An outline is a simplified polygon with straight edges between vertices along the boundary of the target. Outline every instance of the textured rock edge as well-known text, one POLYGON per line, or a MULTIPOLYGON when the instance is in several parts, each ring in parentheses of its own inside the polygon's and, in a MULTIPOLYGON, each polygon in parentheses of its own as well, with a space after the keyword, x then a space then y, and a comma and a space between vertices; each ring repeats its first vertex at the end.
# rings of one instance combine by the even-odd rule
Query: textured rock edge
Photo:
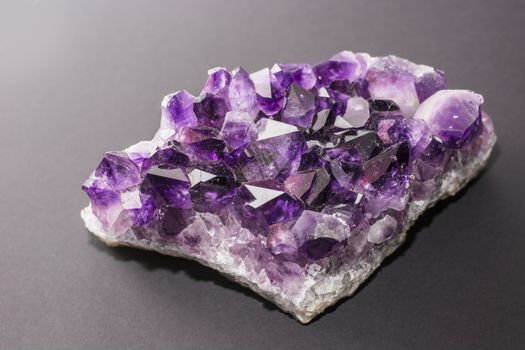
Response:
POLYGON ((191 259, 218 271, 228 278, 252 290, 275 304, 282 310, 289 313, 300 322, 306 324, 330 306, 342 299, 351 296, 364 281, 381 265, 382 261, 396 250, 405 241, 407 233, 412 225, 423 212, 439 201, 455 194, 459 191, 483 169, 489 158, 497 137, 491 134, 490 143, 485 146, 480 155, 464 165, 458 164, 443 175, 440 186, 428 201, 414 201, 410 203, 406 222, 402 233, 396 237, 387 241, 380 247, 372 252, 368 258, 350 267, 348 271, 343 271, 335 275, 328 275, 322 280, 310 286, 308 291, 302 294, 302 300, 293 302, 283 295, 269 289, 265 289, 244 276, 229 270, 219 263, 209 261, 185 253, 172 244, 163 245, 145 240, 137 240, 131 232, 115 238, 105 231, 97 217, 93 214, 90 205, 81 211, 81 216, 85 223, 87 229, 110 247, 125 246, 155 251, 167 255, 191 259), (328 287, 332 286, 332 290, 324 290, 328 287), (323 291, 320 295, 319 290, 323 291))

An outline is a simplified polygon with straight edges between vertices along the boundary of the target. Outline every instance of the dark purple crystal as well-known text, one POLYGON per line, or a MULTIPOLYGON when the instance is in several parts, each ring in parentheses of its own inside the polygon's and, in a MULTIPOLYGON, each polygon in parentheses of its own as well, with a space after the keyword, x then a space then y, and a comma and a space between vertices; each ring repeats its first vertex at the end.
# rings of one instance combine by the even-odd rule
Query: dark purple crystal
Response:
POLYGON ((359 64, 354 55, 348 52, 341 52, 330 59, 315 66, 314 71, 318 79, 318 84, 321 86, 328 86, 334 81, 346 80, 353 82, 357 76, 358 66, 359 64))
POLYGON ((242 170, 243 173, 248 180, 258 180, 270 178, 275 178, 284 179, 291 173, 297 170, 300 163, 302 153, 306 150, 306 146, 304 134, 295 126, 270 119, 264 118, 257 123, 257 139, 251 143, 248 149, 253 158, 242 170))
POLYGON ((187 152, 182 146, 176 142, 172 142, 167 145, 167 147, 158 150, 148 158, 142 163, 142 171, 146 171, 150 169, 155 166, 163 166, 167 168, 187 167, 190 161, 188 155, 184 153, 187 152))
POLYGON ((227 104, 223 98, 215 97, 210 94, 206 94, 195 101, 193 106, 193 110, 200 124, 218 129, 222 128, 225 116, 228 110, 227 104))
POLYGON ((198 126, 196 127, 190 127, 183 129, 180 138, 179 138, 183 144, 187 145, 193 155, 196 159, 206 161, 205 160, 214 161, 223 159, 226 146, 221 135, 217 129, 204 126, 198 126))
POLYGON ((303 209, 303 205, 301 201, 289 193, 282 184, 275 180, 266 180, 262 181, 247 182, 240 187, 235 201, 235 205, 245 225, 253 230, 267 236, 271 225, 293 221, 300 215, 303 209))
POLYGON ((159 204, 166 204, 173 207, 180 208, 191 208, 192 204, 189 193, 190 182, 183 170, 178 168, 174 169, 167 169, 158 167, 154 167, 148 171, 144 181, 141 186, 141 191, 152 195, 159 204))
POLYGON ((230 168, 224 162, 216 161, 214 162, 198 163, 193 165, 189 171, 188 176, 191 186, 189 191, 194 210, 201 212, 211 212, 216 213, 232 202, 236 189, 236 181, 235 176, 230 168))
POLYGON ((295 83, 292 83, 290 87, 286 103, 281 116, 281 120, 286 123, 298 126, 304 128, 310 128, 313 119, 315 107, 315 96, 307 90, 295 83))
POLYGON ((194 213, 191 209, 179 208, 168 206, 163 206, 159 212, 158 225, 157 230, 159 235, 162 240, 172 240, 183 230, 194 221, 195 218, 194 213))

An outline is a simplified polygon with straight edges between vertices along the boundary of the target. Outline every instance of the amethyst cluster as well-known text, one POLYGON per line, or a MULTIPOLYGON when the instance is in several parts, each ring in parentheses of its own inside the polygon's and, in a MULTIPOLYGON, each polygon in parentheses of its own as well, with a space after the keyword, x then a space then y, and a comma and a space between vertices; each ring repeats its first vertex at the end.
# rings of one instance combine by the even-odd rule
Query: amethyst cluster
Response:
POLYGON ((211 69, 201 93, 195 96, 184 90, 166 96, 162 103, 161 127, 151 141, 144 141, 118 152, 108 152, 83 186, 91 205, 82 212, 88 228, 108 243, 134 246, 195 259, 254 289, 303 322, 307 322, 335 301, 350 294, 404 238, 407 228, 424 209, 440 198, 455 192, 481 168, 495 140, 490 118, 481 111, 482 96, 467 90, 448 90, 443 72, 393 56, 377 57, 344 51, 319 64, 278 64, 250 74, 240 67, 230 71, 224 68, 211 69))

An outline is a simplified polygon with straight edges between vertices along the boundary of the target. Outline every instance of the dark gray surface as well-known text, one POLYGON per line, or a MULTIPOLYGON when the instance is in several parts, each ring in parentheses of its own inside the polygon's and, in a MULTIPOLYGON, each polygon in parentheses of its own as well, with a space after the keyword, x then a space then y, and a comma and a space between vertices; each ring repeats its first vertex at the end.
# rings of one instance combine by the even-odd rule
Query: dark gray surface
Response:
POLYGON ((287 349, 291 348, 344 349, 516 349, 525 347, 525 281, 523 212, 525 142, 524 47, 525 1, 357 1, 207 1, 4 1, 0 3, 0 265, 0 349, 287 349), (281 62, 304 61, 314 63, 346 48, 378 55, 393 53, 446 70, 451 88, 471 88, 485 95, 485 108, 495 121, 500 144, 488 170, 456 198, 438 206, 418 223, 405 247, 351 299, 344 301, 308 326, 302 326, 261 299, 195 263, 129 249, 109 249, 92 238, 84 228, 78 213, 88 200, 79 188, 106 150, 118 150, 151 136, 159 124, 161 96, 182 87, 197 94, 209 68, 218 65, 255 69, 281 62))

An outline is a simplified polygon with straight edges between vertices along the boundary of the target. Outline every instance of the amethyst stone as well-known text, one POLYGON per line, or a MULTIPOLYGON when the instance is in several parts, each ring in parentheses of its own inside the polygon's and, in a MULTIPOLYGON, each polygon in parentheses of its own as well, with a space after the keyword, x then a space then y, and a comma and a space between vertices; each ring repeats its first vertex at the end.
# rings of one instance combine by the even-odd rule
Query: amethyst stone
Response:
POLYGON ((481 117, 481 113, 480 106, 484 99, 479 95, 470 91, 464 90, 441 90, 436 93, 426 100, 413 118, 425 120, 434 135, 440 137, 449 147, 458 148, 470 137, 477 125, 476 121, 481 117))
POLYGON ((221 129, 224 121, 224 118, 228 110, 225 100, 219 97, 213 97, 215 96, 210 94, 206 94, 196 100, 193 106, 193 110, 200 124, 219 129, 221 129))
POLYGON ((176 129, 186 126, 192 126, 197 125, 197 119, 193 110, 193 103, 196 99, 191 94, 184 90, 182 90, 170 95, 166 96, 162 104, 163 114, 163 122, 166 121, 171 128, 176 129))
POLYGON ((248 73, 243 68, 237 68, 233 73, 233 77, 230 85, 228 89, 229 94, 228 94, 231 110, 235 111, 256 112, 258 108, 257 105, 257 97, 254 82, 250 78, 248 73))
POLYGON ((278 83, 282 88, 287 89, 292 83, 296 83, 304 89, 309 90, 313 88, 316 84, 317 78, 313 71, 312 67, 308 64, 277 64, 272 67, 272 71, 277 79, 278 83))
POLYGON ((285 92, 278 84, 277 80, 272 72, 267 68, 263 69, 250 75, 250 78, 254 83, 257 96, 257 101, 261 111, 266 115, 269 116, 273 115, 281 111, 285 102, 285 92))
POLYGON ((152 139, 140 142, 120 152, 108 152, 82 187, 91 202, 82 214, 88 228, 108 244, 134 246, 193 259, 218 270, 268 298, 302 322, 307 322, 342 297, 350 295, 405 238, 408 228, 424 210, 438 200, 456 192, 482 168, 496 140, 491 119, 481 111, 482 96, 467 90, 448 90, 443 72, 393 56, 373 57, 367 54, 344 51, 319 64, 279 64, 250 73, 240 67, 230 71, 220 67, 212 69, 198 97, 184 90, 166 96, 162 102, 161 127, 152 139))
POLYGON ((140 183, 139 169, 128 157, 125 152, 107 152, 103 159, 95 171, 95 176, 99 179, 103 180, 108 187, 115 190, 122 190, 131 187, 140 183))
POLYGON ((236 190, 235 177, 231 169, 225 163, 220 162, 210 162, 194 164, 189 171, 188 175, 191 186, 189 191, 194 210, 202 212, 218 212, 232 202, 236 190))
POLYGON ((246 112, 236 112, 232 111, 227 113, 224 125, 222 132, 224 140, 228 148, 233 151, 251 144, 257 138, 257 130, 252 117, 246 112))
POLYGON ((208 79, 205 84, 202 90, 202 94, 208 93, 214 96, 217 96, 223 98, 227 98, 228 91, 232 78, 230 72, 224 68, 218 67, 208 71, 208 79))
POLYGON ((149 170, 141 186, 141 191, 152 195, 159 204, 166 204, 178 208, 183 208, 188 209, 192 207, 192 204, 189 193, 190 184, 189 180, 181 169, 164 169, 159 167, 155 167, 149 170))
POLYGON ((277 178, 283 180, 298 168, 301 157, 306 148, 305 138, 303 133, 299 131, 297 127, 270 119, 263 118, 257 122, 257 139, 247 148, 254 159, 241 170, 248 180, 272 179, 277 178))
POLYGON ((315 107, 315 96, 307 90, 295 83, 292 83, 289 90, 286 104, 282 112, 281 121, 304 128, 308 128, 311 126, 313 119, 315 107))
POLYGON ((195 127, 187 127, 182 130, 179 136, 179 140, 189 148, 194 158, 205 161, 214 161, 223 159, 225 150, 225 144, 220 133, 217 129, 204 126, 197 126, 195 127))
POLYGON ((272 225, 290 222, 297 218, 301 213, 303 209, 303 205, 301 201, 286 191, 283 185, 277 181, 273 180, 265 180, 245 183, 240 187, 235 203, 235 206, 241 217, 242 222, 256 232, 267 235, 272 225))

